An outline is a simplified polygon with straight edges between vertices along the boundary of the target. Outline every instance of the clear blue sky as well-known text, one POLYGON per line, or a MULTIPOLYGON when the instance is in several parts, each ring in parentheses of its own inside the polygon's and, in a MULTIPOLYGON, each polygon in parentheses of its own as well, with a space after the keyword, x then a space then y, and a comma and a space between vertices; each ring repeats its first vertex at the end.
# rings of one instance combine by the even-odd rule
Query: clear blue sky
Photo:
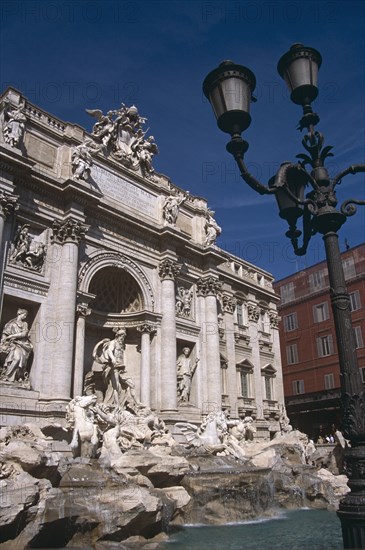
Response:
MULTIPOLYGON (((202 82, 207 73, 227 58, 247 66, 256 74, 258 102, 251 106, 252 123, 245 136, 251 145, 245 159, 252 172, 265 183, 283 160, 294 160, 296 154, 303 152, 300 133, 296 128, 302 110, 290 102, 286 89, 276 70, 278 58, 296 41, 319 49, 324 60, 319 75, 320 94, 313 106, 322 119, 317 129, 324 133, 327 145, 333 145, 335 156, 328 165, 332 175, 350 164, 364 162, 365 3, 361 0, 349 1, 234 1, 195 0, 191 1, 3 0, 1 7, 1 62, 0 87, 15 86, 31 101, 64 120, 77 123, 91 131, 93 120, 84 112, 85 108, 107 110, 117 108, 121 102, 137 105, 161 151, 154 163, 157 170, 169 176, 175 184, 207 199, 223 229, 218 245, 271 272, 278 279, 323 259, 323 244, 320 236, 313 237, 306 258, 297 259, 293 254, 288 239, 284 236, 287 226, 278 216, 274 197, 257 196, 240 178, 233 160, 225 150, 228 136, 218 130, 210 106, 202 94, 202 82)), ((358 214, 347 221, 340 233, 340 243, 343 250, 345 236, 352 247, 365 240, 365 207, 359 207, 358 214)), ((365 175, 359 174, 345 178, 339 190, 339 198, 365 198, 365 175)))

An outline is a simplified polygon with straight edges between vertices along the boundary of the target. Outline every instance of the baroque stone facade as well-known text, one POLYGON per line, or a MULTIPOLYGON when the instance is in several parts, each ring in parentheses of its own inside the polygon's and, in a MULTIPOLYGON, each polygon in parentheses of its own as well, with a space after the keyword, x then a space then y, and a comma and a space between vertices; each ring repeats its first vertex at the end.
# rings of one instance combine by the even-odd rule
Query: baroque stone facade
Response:
MULTIPOLYGON (((179 422, 190 421, 200 423, 204 415, 223 410, 233 419, 248 417, 254 418, 258 439, 280 430, 279 420, 281 408, 284 403, 275 293, 270 274, 222 250, 213 243, 221 230, 206 202, 172 185, 169 179, 153 170, 153 155, 159 153, 153 137, 146 138, 142 127, 146 119, 140 117, 136 107, 122 107, 105 115, 100 111, 88 112, 98 120, 90 132, 70 123, 64 123, 31 103, 10 87, 2 94, 0 115, 1 193, 0 231, 3 292, 1 331, 4 337, 0 347, 2 425, 52 418, 63 423, 67 403, 84 391, 102 393, 103 367, 96 359, 98 352, 123 329, 123 361, 137 401, 151 408, 172 428, 179 422), (22 309, 27 310, 27 321, 21 321, 29 349, 21 368, 10 362, 6 327, 15 326, 22 309), (11 379, 5 374, 8 366, 12 374, 11 379)), ((12 350, 16 354, 22 343, 13 337, 12 350)))

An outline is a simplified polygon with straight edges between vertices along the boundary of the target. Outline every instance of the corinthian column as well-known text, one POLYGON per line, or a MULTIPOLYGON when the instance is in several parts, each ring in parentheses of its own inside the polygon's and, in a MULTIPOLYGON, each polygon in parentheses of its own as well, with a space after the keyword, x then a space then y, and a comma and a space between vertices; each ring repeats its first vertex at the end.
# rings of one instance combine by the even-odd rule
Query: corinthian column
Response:
POLYGON ((53 233, 51 237, 52 241, 62 246, 60 261, 60 266, 57 302, 55 314, 55 318, 59 325, 59 338, 55 346, 55 351, 52 371, 53 375, 52 383, 56 393, 59 398, 71 398, 72 370, 74 342, 77 286, 78 270, 78 254, 79 244, 85 233, 85 227, 78 221, 70 218, 63 222, 55 221, 53 224, 53 233))
MULTIPOLYGON (((1 292, 0 301, 0 309, 2 309, 3 297, 3 275, 6 257, 6 244, 3 240, 4 227, 7 216, 11 214, 15 211, 19 209, 18 196, 9 195, 0 190, 0 294, 1 292)), ((1 316, 1 310, 0 313, 1 316)))
POLYGON ((159 269, 159 273, 161 280, 161 306, 162 312, 161 331, 161 410, 165 412, 177 410, 177 384, 176 361, 176 308, 175 285, 175 278, 182 267, 176 262, 170 259, 165 259, 160 264, 159 269))
POLYGON ((222 400, 220 356, 219 334, 218 325, 217 302, 217 296, 221 289, 222 283, 216 278, 212 276, 208 276, 199 280, 197 283, 198 296, 203 296, 205 303, 205 322, 203 328, 203 335, 206 345, 206 358, 208 385, 208 406, 209 410, 221 410, 222 404, 222 400))
POLYGON ((144 323, 143 325, 137 326, 137 331, 141 333, 141 360, 140 383, 140 402, 150 408, 150 389, 151 385, 150 374, 150 334, 156 330, 154 326, 150 323, 144 323))
POLYGON ((7 217, 15 211, 19 209, 18 198, 20 197, 16 196, 7 194, 0 190, 0 240, 1 246, 3 243, 3 237, 4 225, 7 217))
POLYGON ((73 397, 82 395, 83 391, 84 363, 85 337, 85 324, 86 316, 91 315, 91 310, 86 303, 77 304, 76 310, 77 316, 76 333, 75 356, 73 387, 73 397))

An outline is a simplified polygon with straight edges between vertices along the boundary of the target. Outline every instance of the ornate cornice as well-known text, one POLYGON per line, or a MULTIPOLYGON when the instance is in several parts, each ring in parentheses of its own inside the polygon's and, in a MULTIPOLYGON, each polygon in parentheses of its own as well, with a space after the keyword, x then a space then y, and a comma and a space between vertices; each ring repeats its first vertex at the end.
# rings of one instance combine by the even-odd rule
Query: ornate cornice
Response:
POLYGON ((168 279, 173 280, 177 277, 180 272, 181 268, 181 264, 180 264, 173 260, 167 258, 167 259, 161 261, 159 265, 159 275, 162 280, 164 280, 168 279))
POLYGON ((19 197, 16 195, 10 195, 1 191, 0 192, 0 216, 6 219, 6 217, 14 212, 19 209, 19 205, 18 201, 19 197))
POLYGON ((57 220, 54 220, 52 227, 51 241, 62 245, 71 242, 77 244, 84 238, 87 227, 80 222, 73 219, 73 218, 69 218, 65 221, 61 222, 57 220))
POLYGON ((212 276, 208 276, 202 278, 197 281, 197 292, 198 296, 218 296, 221 292, 222 286, 222 282, 217 278, 212 276))

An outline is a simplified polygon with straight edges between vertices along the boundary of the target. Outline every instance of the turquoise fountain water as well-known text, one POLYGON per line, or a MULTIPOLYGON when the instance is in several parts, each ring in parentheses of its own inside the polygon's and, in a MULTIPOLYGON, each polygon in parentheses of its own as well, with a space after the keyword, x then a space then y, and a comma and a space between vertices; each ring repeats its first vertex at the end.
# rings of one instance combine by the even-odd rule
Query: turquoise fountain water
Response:
POLYGON ((161 546, 161 550, 280 550, 339 550, 343 548, 340 523, 335 513, 324 510, 301 510, 287 511, 273 518, 220 526, 186 526, 180 530, 172 533, 170 541, 161 546))

